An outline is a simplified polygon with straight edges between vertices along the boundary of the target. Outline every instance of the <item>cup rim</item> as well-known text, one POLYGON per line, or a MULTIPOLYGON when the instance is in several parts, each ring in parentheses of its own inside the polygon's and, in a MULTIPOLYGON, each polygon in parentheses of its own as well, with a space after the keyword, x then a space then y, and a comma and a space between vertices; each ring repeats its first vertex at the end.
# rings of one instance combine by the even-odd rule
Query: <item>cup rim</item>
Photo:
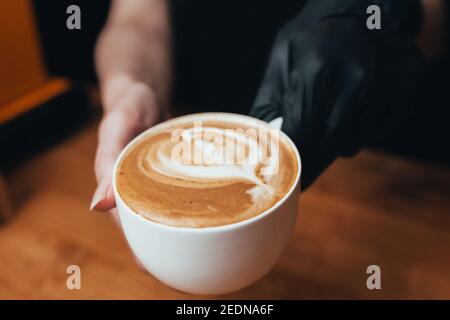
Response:
POLYGON ((297 162, 297 168, 296 177, 288 192, 272 206, 259 214, 251 218, 229 224, 216 226, 204 227, 183 227, 168 225, 148 219, 144 217, 131 208, 121 196, 117 189, 116 180, 116 175, 119 164, 123 157, 131 147, 146 136, 157 130, 166 126, 168 122, 177 121, 181 122, 187 118, 198 118, 219 117, 220 119, 227 118, 232 120, 233 117, 238 118, 243 118, 247 120, 267 126, 271 126, 268 122, 245 115, 233 113, 219 112, 205 112, 189 114, 169 119, 147 129, 131 140, 123 149, 115 161, 112 176, 112 184, 116 205, 118 201, 141 221, 148 224, 164 229, 178 232, 195 233, 222 232, 242 228, 261 220, 272 213, 284 203, 298 187, 302 170, 302 163, 299 151, 289 136, 280 130, 281 135, 285 141, 289 144, 293 151, 297 162))

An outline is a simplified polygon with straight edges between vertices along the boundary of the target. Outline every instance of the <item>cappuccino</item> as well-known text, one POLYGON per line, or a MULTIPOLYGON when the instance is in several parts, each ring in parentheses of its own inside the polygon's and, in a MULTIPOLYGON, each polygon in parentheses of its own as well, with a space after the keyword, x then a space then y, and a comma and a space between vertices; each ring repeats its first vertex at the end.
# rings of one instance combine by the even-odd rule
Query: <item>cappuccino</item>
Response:
POLYGON ((139 137, 125 152, 119 163, 115 182, 120 196, 133 211, 152 221, 172 226, 197 228, 218 226, 230 224, 251 218, 269 209, 288 193, 295 181, 298 173, 296 153, 286 139, 281 136, 279 131, 261 121, 244 116, 225 114, 198 114, 173 119, 159 125, 148 133, 139 137))

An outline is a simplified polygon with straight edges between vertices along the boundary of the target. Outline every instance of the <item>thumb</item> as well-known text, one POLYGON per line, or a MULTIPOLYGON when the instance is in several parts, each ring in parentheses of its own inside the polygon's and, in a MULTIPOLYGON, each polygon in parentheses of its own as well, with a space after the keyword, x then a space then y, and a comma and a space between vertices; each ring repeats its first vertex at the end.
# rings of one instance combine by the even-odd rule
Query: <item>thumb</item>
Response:
POLYGON ((115 203, 112 185, 112 175, 116 159, 123 148, 134 135, 136 130, 134 130, 135 126, 128 115, 119 109, 115 109, 107 114, 102 121, 99 128, 98 137, 98 145, 95 162, 95 173, 98 181, 98 185, 91 202, 90 209, 93 210, 107 211, 115 207, 115 203))

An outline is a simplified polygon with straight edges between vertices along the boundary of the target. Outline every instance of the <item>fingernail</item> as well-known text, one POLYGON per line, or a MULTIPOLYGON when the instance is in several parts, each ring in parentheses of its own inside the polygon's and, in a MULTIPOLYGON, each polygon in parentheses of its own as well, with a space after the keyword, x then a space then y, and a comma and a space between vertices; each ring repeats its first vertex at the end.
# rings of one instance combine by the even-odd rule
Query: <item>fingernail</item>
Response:
POLYGON ((100 182, 93 196, 90 206, 90 210, 96 209, 96 206, 103 200, 107 197, 107 193, 109 188, 109 184, 108 179, 103 178, 100 182))

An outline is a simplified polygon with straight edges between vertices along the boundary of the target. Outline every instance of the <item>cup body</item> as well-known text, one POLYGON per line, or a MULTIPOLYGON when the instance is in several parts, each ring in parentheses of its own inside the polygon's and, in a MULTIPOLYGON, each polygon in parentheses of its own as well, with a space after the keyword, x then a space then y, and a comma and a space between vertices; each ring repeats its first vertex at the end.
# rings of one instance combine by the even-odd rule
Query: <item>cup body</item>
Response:
MULTIPOLYGON (((264 212, 252 218, 239 222, 223 226, 202 228, 187 228, 170 226, 154 222, 143 217, 135 212, 124 202, 116 188, 116 171, 121 158, 132 143, 122 152, 117 161, 113 174, 113 188, 120 219, 125 236, 134 254, 151 274, 164 283, 181 291, 198 294, 223 294, 235 291, 252 284, 268 272, 275 264, 291 236, 296 221, 299 196, 300 192, 299 183, 301 168, 301 162, 296 147, 288 137, 282 134, 284 139, 290 144, 295 152, 298 163, 298 170, 296 179, 289 192, 272 207, 264 212)), ((242 115, 219 114, 225 116, 253 119, 242 115)))

